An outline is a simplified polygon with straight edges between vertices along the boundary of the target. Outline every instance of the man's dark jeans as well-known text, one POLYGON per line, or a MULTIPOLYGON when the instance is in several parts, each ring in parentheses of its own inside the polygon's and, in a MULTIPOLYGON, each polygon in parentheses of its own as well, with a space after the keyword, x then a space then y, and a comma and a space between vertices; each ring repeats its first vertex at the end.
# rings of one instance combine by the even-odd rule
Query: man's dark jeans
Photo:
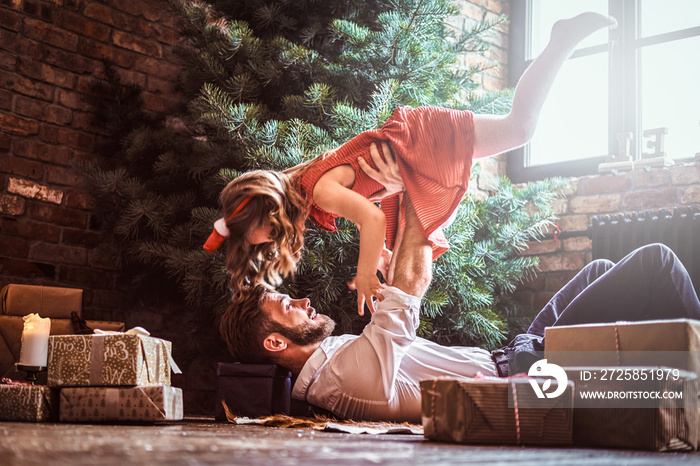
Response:
POLYGON ((616 264, 607 260, 595 260, 585 267, 549 301, 536 317, 525 334, 519 335, 506 347, 494 352, 494 361, 500 362, 499 373, 504 368, 503 361, 510 360, 510 373, 526 371, 533 362, 541 358, 544 347, 544 328, 551 326, 682 318, 700 319, 700 303, 687 271, 676 255, 664 244, 651 244, 633 251, 616 264))

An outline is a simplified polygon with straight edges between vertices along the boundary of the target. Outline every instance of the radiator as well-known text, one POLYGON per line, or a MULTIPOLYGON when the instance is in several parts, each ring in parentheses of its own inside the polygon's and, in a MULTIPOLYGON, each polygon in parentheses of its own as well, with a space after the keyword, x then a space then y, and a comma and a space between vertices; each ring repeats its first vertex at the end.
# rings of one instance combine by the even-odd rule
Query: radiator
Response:
POLYGON ((587 232, 592 241, 592 259, 602 258, 617 261, 633 250, 641 246, 652 243, 663 243, 673 250, 687 269, 692 279, 696 292, 700 293, 700 210, 696 207, 681 207, 671 211, 664 209, 652 211, 635 212, 631 214, 604 215, 593 217, 587 232))

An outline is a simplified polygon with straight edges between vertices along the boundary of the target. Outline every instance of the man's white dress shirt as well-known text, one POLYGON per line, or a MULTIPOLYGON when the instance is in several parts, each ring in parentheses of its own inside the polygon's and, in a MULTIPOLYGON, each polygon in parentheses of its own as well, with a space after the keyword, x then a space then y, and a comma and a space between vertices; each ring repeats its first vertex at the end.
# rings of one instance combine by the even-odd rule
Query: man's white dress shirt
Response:
POLYGON ((340 417, 358 420, 378 420, 421 423, 421 396, 419 384, 421 380, 439 377, 472 377, 481 371, 484 375, 497 376, 496 368, 489 351, 474 347, 446 347, 416 336, 419 319, 420 299, 405 293, 394 287, 389 287, 382 291, 385 299, 378 304, 370 322, 360 335, 345 335, 326 338, 304 365, 293 387, 292 397, 328 410, 340 417))

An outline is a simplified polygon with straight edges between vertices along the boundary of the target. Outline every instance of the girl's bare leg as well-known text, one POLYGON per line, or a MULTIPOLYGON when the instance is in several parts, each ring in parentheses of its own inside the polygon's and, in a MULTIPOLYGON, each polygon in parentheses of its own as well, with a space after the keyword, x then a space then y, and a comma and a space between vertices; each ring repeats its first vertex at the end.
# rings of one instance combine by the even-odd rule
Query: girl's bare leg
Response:
POLYGON ((511 112, 506 115, 474 115, 475 130, 474 158, 494 155, 526 144, 533 136, 541 110, 558 72, 581 40, 603 27, 615 28, 618 24, 614 18, 596 13, 588 12, 568 19, 557 21, 553 26, 549 43, 540 55, 531 64, 522 76, 515 89, 511 112))

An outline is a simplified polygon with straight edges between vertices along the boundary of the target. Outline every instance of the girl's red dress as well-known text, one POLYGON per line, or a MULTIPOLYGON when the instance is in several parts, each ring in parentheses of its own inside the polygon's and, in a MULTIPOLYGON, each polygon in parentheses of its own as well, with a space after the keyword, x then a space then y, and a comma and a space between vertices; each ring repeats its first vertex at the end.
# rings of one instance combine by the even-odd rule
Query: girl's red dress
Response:
MULTIPOLYGON (((473 151, 474 127, 472 112, 434 107, 405 108, 400 106, 380 129, 363 132, 332 152, 327 157, 312 164, 302 176, 299 185, 302 194, 309 200, 316 182, 328 170, 341 164, 350 164, 357 174, 352 190, 368 198, 373 194, 383 189, 382 185, 367 176, 357 163, 357 158, 362 157, 376 170, 370 154, 370 146, 372 142, 388 141, 393 149, 405 188, 412 202, 418 218, 432 246, 434 260, 450 248, 441 227, 454 212, 466 191, 471 171, 473 151)), ((381 208, 387 219, 386 240, 388 249, 393 248, 398 226, 399 210, 403 208, 398 193, 381 200, 381 208)), ((321 209, 311 200, 310 217, 318 226, 328 231, 336 231, 335 219, 339 216, 321 209)))

